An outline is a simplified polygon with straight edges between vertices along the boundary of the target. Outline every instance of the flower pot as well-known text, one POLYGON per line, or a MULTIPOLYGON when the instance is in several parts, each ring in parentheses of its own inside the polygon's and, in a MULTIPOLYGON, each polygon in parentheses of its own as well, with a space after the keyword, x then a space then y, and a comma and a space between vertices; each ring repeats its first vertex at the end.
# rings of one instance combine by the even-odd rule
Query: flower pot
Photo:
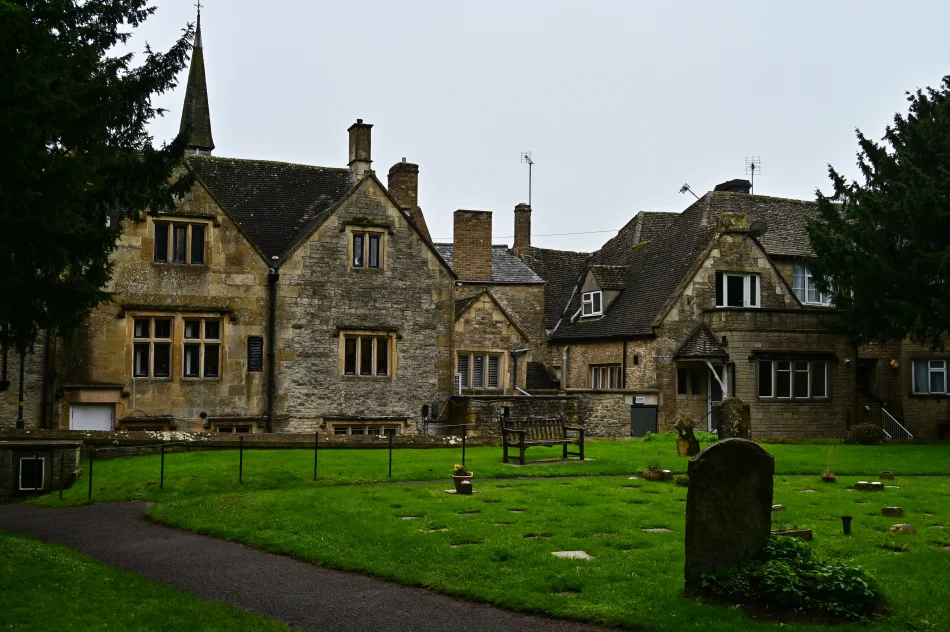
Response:
POLYGON ((664 474, 660 471, 654 471, 648 470, 644 472, 644 476, 647 480, 652 481, 660 481, 664 474))
POLYGON ((452 476, 455 488, 457 493, 464 494, 470 494, 472 490, 471 482, 473 478, 473 475, 461 476, 456 476, 454 475, 452 476), (462 485, 462 481, 468 481, 469 485, 462 485))
POLYGON ((827 483, 831 483, 836 482, 836 476, 832 474, 824 474, 820 476, 822 480, 827 483))

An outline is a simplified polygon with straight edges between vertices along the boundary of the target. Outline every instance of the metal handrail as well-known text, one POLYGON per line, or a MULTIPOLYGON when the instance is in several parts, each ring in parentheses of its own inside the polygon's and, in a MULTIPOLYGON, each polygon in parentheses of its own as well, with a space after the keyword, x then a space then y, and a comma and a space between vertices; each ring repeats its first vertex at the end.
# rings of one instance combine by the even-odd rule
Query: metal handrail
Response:
POLYGON ((903 439, 912 439, 913 437, 912 433, 905 427, 892 415, 888 411, 882 407, 882 427, 889 440, 893 439, 895 435, 901 435, 896 438, 903 439), (887 427, 889 423, 892 427, 890 432, 887 427))

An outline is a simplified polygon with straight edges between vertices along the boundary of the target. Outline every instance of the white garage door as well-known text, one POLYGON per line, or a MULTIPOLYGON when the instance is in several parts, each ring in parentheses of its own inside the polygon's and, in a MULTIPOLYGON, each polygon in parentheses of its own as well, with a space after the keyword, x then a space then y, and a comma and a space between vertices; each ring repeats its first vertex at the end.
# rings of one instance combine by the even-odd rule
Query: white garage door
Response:
POLYGON ((70 430, 98 430, 109 431, 113 430, 113 419, 115 407, 113 404, 72 404, 70 407, 70 430))

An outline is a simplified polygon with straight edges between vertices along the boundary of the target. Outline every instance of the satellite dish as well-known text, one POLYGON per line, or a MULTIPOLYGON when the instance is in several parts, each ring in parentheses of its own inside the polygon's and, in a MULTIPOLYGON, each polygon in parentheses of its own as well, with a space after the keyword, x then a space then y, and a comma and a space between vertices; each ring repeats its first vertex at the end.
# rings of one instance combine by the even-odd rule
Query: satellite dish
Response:
POLYGON ((757 220, 752 222, 749 229, 747 234, 752 237, 757 238, 762 236, 766 233, 768 228, 766 222, 761 220, 757 220))

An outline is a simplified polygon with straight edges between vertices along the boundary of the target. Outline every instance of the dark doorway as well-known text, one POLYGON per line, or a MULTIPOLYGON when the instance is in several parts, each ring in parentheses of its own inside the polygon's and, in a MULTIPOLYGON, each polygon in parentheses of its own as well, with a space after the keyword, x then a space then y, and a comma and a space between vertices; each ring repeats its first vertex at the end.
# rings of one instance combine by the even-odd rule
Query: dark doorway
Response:
POLYGON ((657 412, 658 410, 656 406, 639 406, 635 405, 631 407, 631 436, 636 437, 643 437, 648 432, 656 433, 658 429, 657 424, 657 412))

